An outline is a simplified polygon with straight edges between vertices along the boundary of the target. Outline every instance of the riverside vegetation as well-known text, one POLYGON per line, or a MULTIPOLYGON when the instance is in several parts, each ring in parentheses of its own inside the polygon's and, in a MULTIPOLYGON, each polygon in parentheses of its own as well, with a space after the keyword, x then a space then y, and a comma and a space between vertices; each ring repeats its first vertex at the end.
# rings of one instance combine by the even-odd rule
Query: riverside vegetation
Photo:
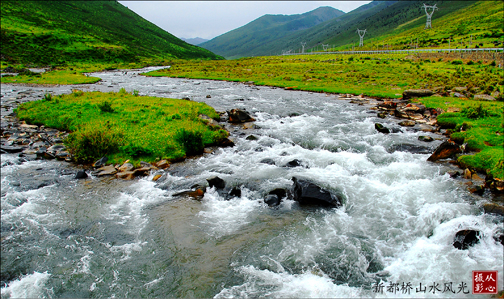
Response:
POLYGON ((123 89, 119 93, 85 92, 77 90, 70 94, 52 97, 48 93, 43 100, 24 103, 17 108, 16 113, 20 119, 30 123, 72 132, 65 140, 65 144, 76 161, 84 163, 89 163, 107 154, 110 163, 122 163, 129 158, 132 164, 138 165, 143 160, 153 161, 162 159, 175 160, 183 158, 187 155, 193 155, 202 153, 205 146, 216 144, 228 136, 228 132, 217 126, 208 126, 208 121, 199 117, 203 114, 214 119, 219 119, 219 115, 209 106, 203 103, 184 100, 139 96, 134 91, 131 95, 123 89))
POLYGON ((438 118, 438 124, 449 129, 448 134, 460 144, 467 143, 466 149, 477 153, 470 155, 462 155, 457 160, 463 166, 492 175, 496 178, 504 179, 504 135, 503 104, 504 80, 502 74, 502 69, 498 67, 495 61, 487 62, 467 60, 419 59, 413 56, 397 55, 375 55, 371 56, 361 55, 348 56, 334 55, 303 55, 292 56, 246 58, 230 61, 188 61, 174 64, 171 68, 150 72, 145 75, 234 81, 317 92, 362 94, 367 96, 381 98, 401 98, 404 89, 431 88, 437 92, 437 96, 413 99, 413 101, 421 102, 429 108, 441 108, 451 112, 441 114, 438 118), (498 101, 479 101, 477 94, 493 94, 498 101), (465 90, 465 94, 452 92, 458 87, 465 90))

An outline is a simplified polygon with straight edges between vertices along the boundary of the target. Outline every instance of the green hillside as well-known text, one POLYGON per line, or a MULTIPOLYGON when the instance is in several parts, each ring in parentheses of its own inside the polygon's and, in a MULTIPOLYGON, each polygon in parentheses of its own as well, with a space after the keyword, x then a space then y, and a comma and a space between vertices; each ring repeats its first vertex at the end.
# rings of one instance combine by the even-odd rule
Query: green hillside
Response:
MULTIPOLYGON (((416 46, 418 37, 418 46, 422 48, 444 48, 489 47, 502 46, 504 9, 501 1, 432 1, 428 2, 422 1, 374 1, 358 8, 348 13, 311 27, 289 32, 282 37, 277 36, 267 40, 261 40, 259 34, 240 35, 238 29, 223 35, 229 37, 226 45, 234 45, 233 57, 248 56, 261 56, 278 55, 285 51, 291 50, 298 53, 301 51, 301 43, 306 41, 305 52, 316 51, 322 51, 322 44, 330 45, 329 50, 351 50, 353 45, 357 49, 359 42, 358 29, 367 29, 362 50, 382 49, 385 44, 390 49, 406 49, 416 46), (439 9, 435 11, 432 17, 432 29, 424 30, 426 19, 423 3, 430 5, 436 5, 439 9), (248 45, 247 49, 235 46, 239 44, 248 45)), ((229 58, 229 52, 221 53, 214 51, 229 58)), ((206 47, 213 40, 201 45, 206 47)), ((261 18, 251 23, 261 20, 261 18)))
MULTIPOLYGON (((504 4, 500 1, 479 1, 467 6, 463 2, 464 7, 452 12, 433 18, 432 23, 433 29, 424 30, 426 20, 425 13, 423 17, 413 19, 398 26, 388 33, 372 38, 368 42, 368 47, 372 47, 375 44, 388 44, 390 48, 401 49, 411 47, 418 41, 418 47, 423 48, 476 48, 481 47, 490 48, 503 46, 504 30, 503 22, 504 18, 504 4)), ((446 3, 440 3, 444 6, 433 14, 439 13, 441 9, 446 10, 449 8, 446 3)))
MULTIPOLYGON (((301 39, 308 37, 312 38, 307 43, 313 47, 319 43, 324 43, 339 46, 348 45, 347 49, 353 45, 358 46, 359 42, 359 37, 355 30, 360 29, 368 29, 364 40, 369 44, 371 40, 386 35, 392 35, 407 31, 414 28, 418 28, 422 30, 425 26, 426 18, 426 14, 422 7, 425 1, 387 1, 383 2, 377 1, 372 2, 372 4, 379 3, 371 8, 363 10, 356 10, 347 14, 345 19, 340 22, 329 22, 325 28, 319 27, 310 29, 302 36, 295 37, 301 39)), ((438 8, 432 17, 433 30, 437 30, 440 27, 436 23, 438 19, 474 4, 477 1, 429 1, 428 5, 432 5, 436 4, 438 8)), ((412 39, 418 36, 409 36, 408 45, 412 39)))
POLYGON ((321 7, 303 14, 291 15, 265 15, 241 27, 219 36, 207 42, 200 44, 200 46, 227 58, 235 58, 247 56, 264 55, 268 55, 272 53, 266 48, 264 50, 264 45, 270 44, 281 38, 301 30, 305 30, 319 24, 344 15, 344 12, 330 7, 321 7), (257 51, 257 48, 262 48, 262 51, 257 51))
POLYGON ((3 0, 1 4, 1 32, 0 39, 2 47, 1 64, 63 65, 68 63, 83 62, 117 63, 122 62, 138 62, 144 59, 191 59, 195 58, 212 59, 219 59, 220 57, 205 49, 188 44, 146 20, 116 1, 15 1, 3 0))

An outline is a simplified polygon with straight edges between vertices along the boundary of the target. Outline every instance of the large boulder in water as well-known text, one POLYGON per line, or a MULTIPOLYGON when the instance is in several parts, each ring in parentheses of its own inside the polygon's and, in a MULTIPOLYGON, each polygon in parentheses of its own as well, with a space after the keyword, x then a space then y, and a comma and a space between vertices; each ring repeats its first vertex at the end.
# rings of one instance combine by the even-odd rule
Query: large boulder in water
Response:
POLYGON ((480 233, 479 231, 471 230, 461 230, 456 233, 454 240, 453 246, 458 249, 463 250, 465 250, 474 245, 478 243, 479 243, 479 239, 480 233))
POLYGON ((242 123, 255 121, 255 119, 250 116, 246 111, 239 109, 231 109, 233 110, 227 111, 228 115, 228 122, 233 123, 242 123))
POLYGON ((434 152, 427 160, 432 162, 436 161, 440 159, 444 159, 449 158, 456 154, 461 152, 460 146, 453 142, 447 141, 446 141, 439 145, 438 147, 434 152))
POLYGON ((294 200, 298 202, 302 205, 316 205, 328 207, 338 207, 342 205, 343 201, 343 194, 334 194, 329 191, 322 188, 310 181, 305 179, 300 179, 293 177, 292 179, 294 183, 293 192, 294 200))

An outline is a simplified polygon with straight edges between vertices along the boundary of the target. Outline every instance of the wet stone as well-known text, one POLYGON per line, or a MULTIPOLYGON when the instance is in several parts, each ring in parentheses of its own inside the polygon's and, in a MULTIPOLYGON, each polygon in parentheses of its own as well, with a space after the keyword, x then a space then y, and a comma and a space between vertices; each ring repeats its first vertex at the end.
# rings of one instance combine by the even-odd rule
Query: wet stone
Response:
POLYGON ((390 130, 386 127, 381 124, 377 123, 375 123, 375 129, 379 132, 385 134, 389 134, 390 132, 390 130))
POLYGON ((470 247, 478 243, 479 243, 479 239, 480 233, 479 231, 471 230, 461 230, 456 233, 454 240, 453 246, 458 249, 461 250, 466 250, 470 247))
POLYGON ((75 179, 84 179, 88 177, 87 173, 83 170, 81 170, 77 172, 74 178, 75 179))
POLYGON ((209 187, 211 188, 215 186, 216 189, 224 189, 225 187, 225 181, 222 179, 216 176, 208 179, 207 180, 208 184, 209 182, 209 187))
POLYGON ((275 161, 273 159, 267 158, 262 160, 261 159, 260 163, 272 165, 275 165, 275 161))

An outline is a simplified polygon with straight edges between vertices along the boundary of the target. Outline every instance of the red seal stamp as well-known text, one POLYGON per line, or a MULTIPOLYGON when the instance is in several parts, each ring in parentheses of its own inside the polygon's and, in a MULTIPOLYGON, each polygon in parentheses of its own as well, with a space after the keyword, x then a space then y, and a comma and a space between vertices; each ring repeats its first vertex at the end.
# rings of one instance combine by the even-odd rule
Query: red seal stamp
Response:
POLYGON ((472 271, 473 275, 473 283, 472 294, 497 294, 497 284, 498 278, 497 280, 498 271, 472 271))

